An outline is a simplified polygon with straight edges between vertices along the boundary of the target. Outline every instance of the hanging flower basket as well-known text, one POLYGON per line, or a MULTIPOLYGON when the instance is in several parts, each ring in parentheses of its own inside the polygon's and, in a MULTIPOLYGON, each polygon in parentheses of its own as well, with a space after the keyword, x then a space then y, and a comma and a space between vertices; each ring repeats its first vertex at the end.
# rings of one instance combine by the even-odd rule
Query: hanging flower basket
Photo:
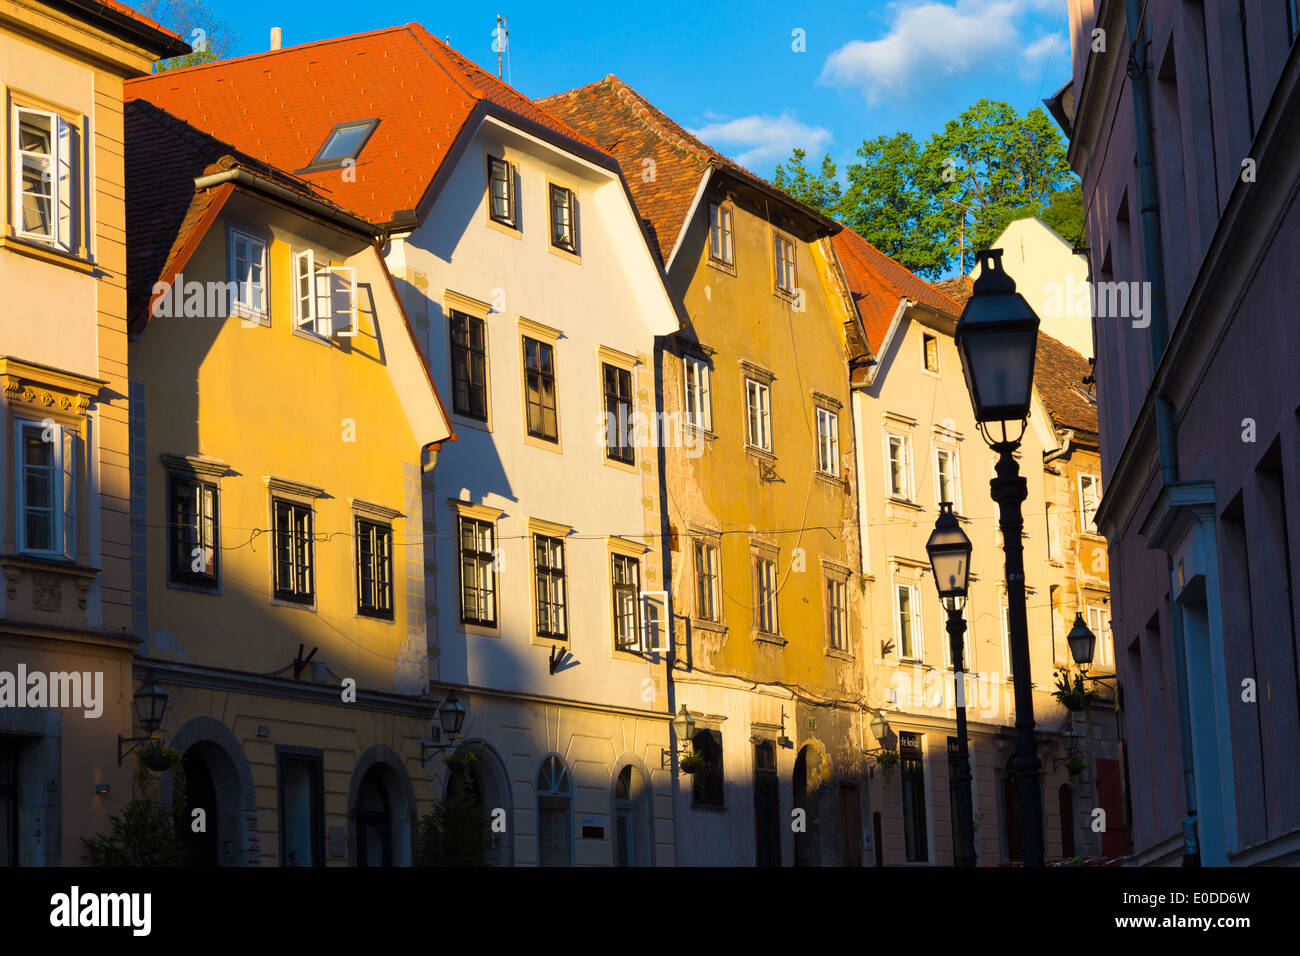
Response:
POLYGON ((679 768, 682 773, 687 774, 692 774, 705 768, 706 762, 703 756, 696 753, 692 752, 684 755, 679 758, 679 768))
POLYGON ((1057 675, 1056 689, 1053 693, 1053 697, 1070 712, 1082 712, 1093 706, 1102 702, 1102 696, 1095 691, 1085 687, 1082 675, 1076 675, 1072 684, 1067 674, 1062 673, 1057 675))
POLYGON ((178 759, 176 752, 173 748, 164 747, 161 741, 155 738, 143 746, 141 750, 140 758, 148 769, 155 772, 162 772, 168 770, 172 765, 174 759, 178 759))

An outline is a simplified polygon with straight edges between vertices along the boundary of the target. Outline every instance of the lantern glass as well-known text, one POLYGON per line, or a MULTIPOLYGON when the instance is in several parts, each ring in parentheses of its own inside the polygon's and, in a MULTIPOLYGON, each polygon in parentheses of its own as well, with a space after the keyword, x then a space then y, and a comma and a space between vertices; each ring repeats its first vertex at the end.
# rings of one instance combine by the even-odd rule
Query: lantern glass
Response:
POLYGON ((1092 663, 1096 641, 1096 636, 1088 627, 1081 613, 1076 613, 1076 620, 1073 627, 1067 636, 1067 640, 1074 661, 1080 668, 1085 668, 1092 663))
POLYGON ((969 581, 969 564, 972 547, 970 540, 961 528, 949 502, 943 502, 940 506, 940 513, 926 546, 939 596, 943 599, 957 599, 966 597, 969 581))
POLYGON ((957 327, 955 338, 977 422, 1025 420, 1030 408, 1039 319, 1022 295, 1016 292, 1014 280, 1002 270, 1002 249, 980 251, 981 271, 957 327))
POLYGON ((439 710, 439 720, 444 734, 453 738, 460 733, 466 714, 465 706, 456 697, 453 691, 444 702, 439 710))
POLYGON ((138 719, 142 727, 149 733, 156 731, 162 724, 168 699, 168 693, 152 680, 147 680, 133 695, 138 719))
POLYGON ((882 715, 878 714, 873 717, 869 725, 872 733, 876 740, 883 745, 884 738, 889 733, 889 725, 882 715))
POLYGON ((672 722, 672 726, 680 744, 693 741, 694 735, 695 721, 684 704, 672 722))

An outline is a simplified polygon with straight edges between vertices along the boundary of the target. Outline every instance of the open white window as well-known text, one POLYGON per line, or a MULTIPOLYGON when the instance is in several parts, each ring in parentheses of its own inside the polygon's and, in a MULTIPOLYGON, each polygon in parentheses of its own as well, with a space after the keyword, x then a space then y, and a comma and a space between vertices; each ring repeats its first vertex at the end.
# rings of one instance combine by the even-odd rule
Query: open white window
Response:
POLYGON ((296 327, 323 337, 350 337, 356 335, 357 321, 356 269, 349 266, 317 265, 314 252, 307 250, 294 255, 295 282, 294 293, 296 327))
POLYGON ((231 228, 229 232, 229 280, 232 284, 229 313, 264 325, 268 319, 266 285, 267 250, 265 240, 231 228))
POLYGON ((13 112, 14 144, 11 159, 16 231, 19 237, 55 245, 70 253, 78 251, 77 223, 77 186, 75 174, 77 155, 77 130, 71 123, 52 112, 15 107, 13 112))
POLYGON ((646 653, 666 653, 668 649, 668 595, 666 591, 646 591, 641 593, 641 617, 642 633, 641 650, 646 653))
POLYGON ((75 562, 77 556, 76 515, 76 471, 78 436, 75 428, 60 426, 48 419, 43 422, 18 420, 15 427, 16 511, 19 550, 25 553, 59 556, 75 562))

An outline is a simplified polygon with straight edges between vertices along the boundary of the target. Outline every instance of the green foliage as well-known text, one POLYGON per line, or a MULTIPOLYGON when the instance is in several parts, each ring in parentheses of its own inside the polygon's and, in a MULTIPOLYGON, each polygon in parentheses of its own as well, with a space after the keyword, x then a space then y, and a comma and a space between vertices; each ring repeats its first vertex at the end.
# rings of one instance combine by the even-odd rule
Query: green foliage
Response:
POLYGON ((1061 672, 1056 674, 1055 689, 1052 696, 1070 711, 1083 711, 1092 706, 1103 703, 1103 697, 1097 692, 1087 687, 1081 674, 1076 674, 1072 683, 1067 673, 1061 672))
POLYGON ((154 73, 224 60, 233 55, 239 37, 200 0, 141 0, 135 6, 137 11, 177 33, 195 49, 193 53, 154 63, 153 68, 154 73))
POLYGON ((110 832, 106 835, 100 834, 82 839, 88 864, 97 867, 179 867, 186 863, 186 850, 177 833, 177 826, 184 814, 185 777, 179 752, 154 740, 137 752, 137 767, 135 772, 136 796, 125 805, 121 816, 110 815, 110 832), (159 803, 157 784, 146 765, 145 758, 149 752, 167 757, 172 775, 173 802, 170 812, 159 803))
POLYGON ((873 755, 875 766, 882 771, 882 788, 888 789, 893 773, 899 765, 901 757, 897 749, 882 749, 873 755))
POLYGON ((434 802, 433 809, 420 820, 416 865, 474 867, 488 866, 488 853, 492 845, 491 819, 475 795, 472 766, 476 758, 468 751, 459 750, 445 760, 451 777, 446 798, 434 802))
POLYGON ((692 774, 703 769, 707 766, 707 762, 702 755, 692 751, 682 755, 679 759, 678 767, 681 772, 685 774, 692 774))
POLYGON ((777 168, 775 183, 806 203, 845 223, 882 251, 924 277, 936 278, 957 264, 964 245, 967 270, 972 266, 971 252, 987 246, 1014 219, 1039 216, 1071 243, 1082 234, 1083 209, 1077 181, 1069 169, 1063 137, 1044 111, 1037 108, 1022 116, 1007 103, 981 99, 922 144, 905 131, 864 141, 845 170, 846 186, 842 191, 835 180, 836 168, 827 155, 819 176, 806 169, 803 150, 795 150, 788 164, 777 168))

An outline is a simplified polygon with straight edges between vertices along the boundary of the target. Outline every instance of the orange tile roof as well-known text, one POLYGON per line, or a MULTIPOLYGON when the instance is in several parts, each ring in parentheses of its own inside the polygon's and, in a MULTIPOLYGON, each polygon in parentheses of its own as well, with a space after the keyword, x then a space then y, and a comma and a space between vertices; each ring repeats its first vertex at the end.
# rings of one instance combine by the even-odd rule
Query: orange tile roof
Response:
POLYGON ((1056 426, 1083 432, 1094 436, 1098 434, 1098 418, 1096 401, 1088 398, 1092 393, 1082 380, 1092 374, 1092 367, 1083 355, 1056 339, 1040 331, 1038 335, 1035 361, 1034 384, 1056 426))
POLYGON ((832 238, 854 301, 865 328, 872 351, 877 355, 902 297, 917 301, 956 318, 961 314, 961 306, 899 263, 881 252, 854 231, 846 227, 832 238))
POLYGON ((601 80, 572 90, 536 100, 538 104, 591 138, 620 161, 637 208, 663 264, 667 262, 706 170, 712 165, 782 200, 802 215, 818 220, 827 235, 839 226, 690 134, 613 73, 601 80), (653 160, 654 177, 649 182, 643 176, 646 160, 653 160))
POLYGON ((399 27, 301 45, 149 76, 126 83, 126 100, 145 100, 251 155, 300 176, 341 205, 376 223, 391 222, 399 211, 417 209, 477 107, 489 104, 599 153, 590 141, 414 23, 399 27), (340 169, 298 173, 311 162, 336 124, 375 118, 380 122, 350 171, 356 181, 346 181, 340 169))

